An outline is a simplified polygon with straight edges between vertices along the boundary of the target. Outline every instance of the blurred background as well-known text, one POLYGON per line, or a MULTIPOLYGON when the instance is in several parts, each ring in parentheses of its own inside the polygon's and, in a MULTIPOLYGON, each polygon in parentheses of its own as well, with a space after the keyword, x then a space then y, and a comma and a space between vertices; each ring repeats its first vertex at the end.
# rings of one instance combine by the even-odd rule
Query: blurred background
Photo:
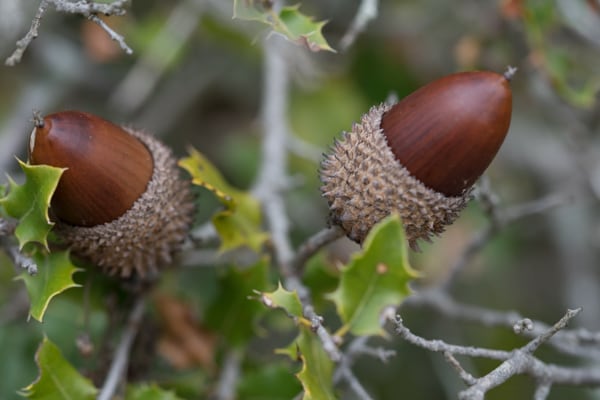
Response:
MULTIPOLYGON (((455 71, 481 69, 503 72, 510 65, 519 69, 513 80, 513 118, 507 139, 484 179, 499 211, 556 195, 560 205, 501 227, 459 273, 450 289, 455 300, 496 310, 515 310, 525 316, 552 324, 569 308, 584 307, 574 324, 595 331, 600 330, 600 6, 599 0, 481 0, 441 1, 380 0, 378 15, 348 50, 341 52, 339 44, 361 4, 359 0, 303 0, 300 9, 317 20, 328 20, 322 33, 337 53, 313 53, 293 44, 286 48, 293 81, 288 118, 293 134, 290 169, 298 184, 287 195, 294 240, 298 243, 326 225, 327 207, 320 197, 317 170, 321 153, 371 106, 394 96, 401 98, 427 82, 455 71)), ((180 158, 191 145, 209 157, 231 183, 245 189, 252 184, 259 164, 262 127, 259 118, 263 79, 261 42, 268 33, 264 25, 232 19, 233 2, 222 0, 145 1, 134 1, 126 16, 105 18, 105 22, 123 36, 135 54, 127 56, 98 26, 78 16, 66 16, 49 9, 42 21, 39 34, 16 67, 0 66, 0 170, 19 181, 20 175, 14 156, 26 159, 26 142, 32 127, 32 110, 45 114, 66 109, 78 109, 152 132, 169 144, 180 158)), ((101 357, 88 360, 74 346, 82 331, 91 332, 93 342, 102 336, 110 322, 106 304, 120 304, 119 295, 107 300, 103 287, 112 283, 95 276, 97 295, 83 312, 83 289, 71 289, 51 304, 44 325, 27 319, 27 297, 11 263, 0 253, 0 399, 10 399, 37 376, 33 356, 43 334, 55 341, 69 360, 84 370, 94 370, 101 357)), ((393 339, 381 343, 399 353, 386 364, 367 358, 356 363, 356 374, 375 399, 420 399, 453 398, 463 385, 442 358, 393 339)), ((481 202, 475 201, 447 233, 412 257, 413 266, 424 273, 423 287, 443 281, 470 242, 491 223, 481 202)), ((510 331, 452 320, 424 307, 407 305, 403 310, 406 325, 419 335, 461 344, 508 350, 525 342, 510 331)), ((189 268, 165 277, 165 291, 193 305, 191 309, 200 316, 207 297, 213 296, 214 268, 189 268)), ((15 0, 0 0, 0 56, 5 59, 29 28, 38 3, 15 0)), ((210 382, 210 373, 193 366, 175 368, 176 374, 164 372, 174 365, 164 356, 150 378, 179 390, 183 397, 192 382, 210 382)), ((516 378, 490 393, 489 399, 531 398, 533 383, 527 378, 516 378)), ((597 399, 600 390, 556 387, 550 399, 597 399)), ((287 342, 264 335, 255 343, 257 360, 287 342)), ((198 223, 205 222, 217 206, 207 193, 201 193, 198 223)), ((543 360, 586 367, 586 362, 548 351, 539 353, 543 360)), ((342 239, 330 248, 331 257, 344 259, 356 246, 342 239)), ((474 375, 483 374, 496 364, 485 360, 472 360, 467 366, 474 375)), ((331 312, 332 304, 322 300, 319 313, 331 312)), ((157 333, 161 322, 154 322, 157 333)))

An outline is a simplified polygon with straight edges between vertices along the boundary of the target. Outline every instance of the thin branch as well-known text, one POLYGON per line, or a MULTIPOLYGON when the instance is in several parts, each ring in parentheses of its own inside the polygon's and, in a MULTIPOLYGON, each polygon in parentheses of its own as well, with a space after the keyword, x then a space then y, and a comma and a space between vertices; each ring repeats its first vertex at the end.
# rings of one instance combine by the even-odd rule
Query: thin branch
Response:
POLYGON ((16 48, 12 54, 5 60, 5 66, 14 66, 21 61, 24 53, 27 48, 36 37, 37 39, 40 24, 43 16, 46 11, 48 6, 49 0, 42 0, 40 4, 32 21, 31 27, 24 37, 16 42, 16 48))
POLYGON ((125 53, 129 55, 133 54, 133 50, 125 43, 124 37, 116 32, 111 28, 100 18, 97 15, 93 14, 87 18, 100 26, 100 28, 107 32, 107 33, 112 40, 118 43, 121 48, 125 53))
MULTIPOLYGON (((430 307, 446 317, 456 320, 470 321, 490 327, 504 327, 529 338, 533 338, 543 334, 550 327, 541 321, 534 321, 530 324, 526 323, 526 329, 518 329, 518 325, 527 320, 516 311, 498 311, 471 305, 459 303, 449 296, 445 291, 435 289, 416 293, 406 299, 402 306, 426 306, 430 307)), ((562 330, 554 335, 549 342, 552 347, 565 354, 591 359, 600 360, 600 350, 587 345, 600 343, 600 332, 594 332, 584 329, 576 329, 574 330, 562 330)))
POLYGON ((96 23, 104 30, 108 33, 112 40, 116 40, 127 54, 131 54, 132 50, 125 44, 123 37, 115 32, 97 17, 97 14, 102 14, 107 16, 112 15, 120 16, 125 14, 125 7, 129 2, 129 0, 116 0, 111 4, 93 2, 84 0, 73 2, 65 0, 42 0, 32 21, 31 27, 24 37, 16 42, 16 48, 12 54, 5 60, 5 65, 10 66, 14 66, 21 61, 24 53, 33 40, 37 38, 41 20, 49 5, 53 5, 57 12, 72 14, 78 14, 90 19, 96 23))
POLYGON ((315 312, 311 302, 309 290, 304 285, 292 265, 295 255, 289 236, 289 221, 282 192, 286 187, 289 180, 287 173, 287 157, 286 144, 289 131, 286 118, 289 95, 289 72, 287 63, 280 46, 289 45, 275 34, 264 40, 264 85, 261 117, 264 131, 264 138, 262 144, 262 161, 257 180, 253 186, 252 192, 261 201, 267 222, 269 226, 276 260, 287 290, 296 290, 302 303, 304 316, 311 321, 312 328, 321 341, 325 351, 333 362, 338 362, 342 356, 334 339, 322 324, 323 319, 315 312))
POLYGON ((343 229, 337 226, 323 229, 307 239, 298 249, 291 263, 292 268, 296 274, 301 275, 306 263, 312 256, 326 245, 336 240, 345 235, 343 229))
POLYGON ((230 349, 226 355, 221 374, 214 396, 210 398, 214 400, 234 400, 236 396, 237 383, 239 379, 242 359, 242 353, 240 349, 230 349))
POLYGON ((9 245, 4 246, 7 253, 14 265, 22 269, 26 270, 29 275, 36 275, 38 271, 38 267, 34 260, 27 256, 22 253, 17 245, 13 245, 9 244, 9 245))
POLYGON ((146 303, 145 297, 140 296, 136 301, 128 318, 127 325, 114 354, 115 354, 108 373, 97 399, 98 400, 110 400, 114 397, 119 385, 126 374, 127 368, 129 362, 130 352, 135 338, 138 332, 144 314, 146 303))

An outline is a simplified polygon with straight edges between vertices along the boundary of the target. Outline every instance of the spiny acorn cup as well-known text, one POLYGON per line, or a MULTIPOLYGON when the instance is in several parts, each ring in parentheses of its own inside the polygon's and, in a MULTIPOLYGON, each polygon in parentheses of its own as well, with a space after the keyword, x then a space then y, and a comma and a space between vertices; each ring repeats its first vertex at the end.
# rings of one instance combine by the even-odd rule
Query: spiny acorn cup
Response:
POLYGON ((429 241, 432 236, 442 233, 447 225, 451 224, 470 200, 472 186, 492 161, 507 134, 511 120, 512 98, 509 82, 516 69, 510 68, 504 75, 491 72, 466 72, 449 75, 428 84, 393 105, 384 104, 372 107, 352 129, 336 141, 321 163, 320 174, 322 185, 321 190, 330 207, 330 222, 341 227, 352 240, 362 243, 372 226, 391 213, 396 212, 401 216, 410 246, 418 250, 417 239, 429 241))
POLYGON ((170 264, 175 252, 180 249, 190 226, 194 209, 189 181, 182 179, 171 151, 155 138, 143 132, 119 126, 94 115, 77 111, 63 111, 36 119, 29 145, 29 161, 33 164, 44 164, 68 169, 63 173, 52 200, 50 210, 52 218, 56 222, 55 231, 71 249, 72 253, 100 267, 109 274, 124 277, 155 277, 160 267, 170 264))

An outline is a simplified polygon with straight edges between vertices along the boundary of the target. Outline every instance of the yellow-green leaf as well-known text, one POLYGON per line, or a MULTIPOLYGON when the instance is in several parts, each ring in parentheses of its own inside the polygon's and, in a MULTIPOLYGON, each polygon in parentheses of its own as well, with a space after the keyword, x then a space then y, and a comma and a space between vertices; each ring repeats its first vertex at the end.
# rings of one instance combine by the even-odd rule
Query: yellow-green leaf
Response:
POLYGON ((37 265, 37 274, 31 276, 26 271, 16 278, 24 281, 30 300, 30 315, 35 319, 41 322, 48 306, 52 298, 62 292, 70 288, 80 286, 72 280, 72 275, 79 270, 76 266, 71 263, 68 252, 64 251, 49 254, 41 251, 34 254, 33 259, 37 265))
POLYGON ((94 400, 97 393, 97 390, 89 379, 85 378, 64 358, 56 345, 45 337, 36 354, 36 359, 39 369, 39 376, 36 381, 21 390, 19 394, 30 399, 57 400, 94 400))
POLYGON ((289 315, 296 318, 303 318, 303 308, 297 293, 296 291, 288 291, 279 283, 277 290, 270 292, 261 293, 262 302, 269 307, 274 308, 282 308, 289 315))
POLYGON ((316 335, 307 327, 301 326, 299 335, 291 345, 286 348, 278 350, 277 354, 285 354, 294 360, 298 360, 302 362, 302 366, 301 371, 295 375, 301 382, 304 392, 303 400, 336 400, 332 383, 333 371, 333 363, 323 348, 322 344, 316 335))
POLYGON ((409 265, 407 255, 407 247, 402 224, 398 215, 392 215, 376 225, 371 231, 364 242, 362 251, 353 257, 349 264, 343 269, 339 286, 330 298, 335 303, 344 325, 337 334, 341 335, 348 331, 356 335, 380 335, 384 333, 379 321, 381 313, 385 307, 399 305, 409 293, 408 283, 418 275, 409 265))
POLYGON ((27 179, 23 185, 19 185, 9 178, 10 189, 8 195, 0 199, 0 203, 4 208, 7 214, 19 220, 15 233, 21 247, 30 242, 38 242, 47 248, 47 236, 53 225, 48 216, 48 210, 51 198, 65 169, 58 168, 42 165, 30 165, 18 160, 20 165, 27 179))
POLYGON ((273 31, 283 35, 287 39, 308 49, 314 52, 323 50, 336 52, 327 42, 322 33, 322 28, 327 23, 323 21, 315 22, 312 18, 300 12, 299 5, 283 7, 276 13, 267 1, 249 0, 234 0, 234 18, 246 20, 257 21, 270 26, 273 31))
POLYGON ((323 36, 321 31, 326 21, 316 22, 311 18, 303 14, 299 11, 299 5, 282 8, 273 26, 274 31, 281 33, 291 41, 306 47, 311 51, 315 52, 322 50, 330 51, 334 52, 334 49, 330 47, 326 40, 323 36))
POLYGON ((231 250, 239 247, 246 246, 258 252, 264 243, 268 239, 268 235, 263 231, 261 226, 262 218, 259 202, 249 193, 232 187, 222 176, 218 170, 198 151, 191 149, 189 157, 180 160, 179 165, 187 171, 192 177, 194 184, 206 188, 214 194, 225 208, 214 215, 212 221, 222 240, 221 251, 231 250))

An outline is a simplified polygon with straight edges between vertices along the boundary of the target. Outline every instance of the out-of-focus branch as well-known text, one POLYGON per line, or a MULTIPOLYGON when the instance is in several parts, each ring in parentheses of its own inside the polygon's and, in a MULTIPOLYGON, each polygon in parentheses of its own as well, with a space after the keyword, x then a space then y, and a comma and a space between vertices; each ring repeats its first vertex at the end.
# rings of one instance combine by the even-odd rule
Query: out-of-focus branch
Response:
POLYGON ((475 255, 476 255, 489 243, 491 239, 507 225, 527 217, 545 212, 549 210, 565 204, 569 201, 568 195, 564 193, 553 193, 541 198, 528 202, 501 209, 496 195, 489 188, 485 183, 479 187, 477 194, 490 221, 490 224, 474 235, 454 264, 451 265, 447 279, 442 283, 441 287, 448 288, 453 284, 456 277, 475 255))
POLYGON ((126 114, 137 111, 154 89, 179 52, 185 47, 198 25, 200 15, 203 10, 203 0, 182 0, 174 7, 163 26, 148 47, 146 51, 113 92, 109 102, 113 108, 120 110, 126 114), (164 43, 169 43, 168 47, 164 43))
POLYGON ((138 332, 144 314, 146 303, 146 298, 142 295, 136 301, 128 318, 126 326, 119 343, 115 350, 113 360, 106 378, 98 396, 96 400, 112 400, 121 381, 126 375, 131 349, 135 338, 138 332))
POLYGON ((343 37, 340 43, 340 47, 342 51, 346 51, 354 42, 359 34, 365 29, 367 24, 372 20, 376 18, 378 14, 379 0, 362 0, 357 12, 352 22, 350 27, 343 37))
POLYGON ((296 290, 303 305, 304 316, 311 321, 313 330, 322 342, 324 349, 332 360, 336 362, 341 359, 341 354, 334 339, 322 324, 322 317, 316 314, 312 305, 308 288, 305 287, 292 267, 294 256, 294 251, 289 238, 289 222, 282 193, 287 186, 287 153, 286 149, 287 137, 289 131, 286 120, 288 100, 289 82, 288 66, 281 52, 280 47, 288 44, 276 35, 272 35, 264 41, 264 87, 261 119, 263 124, 264 134, 262 149, 262 160, 257 179, 252 190, 253 194, 261 201, 267 222, 270 229, 276 259, 283 278, 284 284, 288 290, 296 290))
POLYGON ((112 3, 100 3, 89 1, 79 1, 73 2, 65 0, 42 0, 32 21, 31 27, 24 37, 17 41, 15 50, 5 61, 5 65, 10 66, 14 66, 20 62, 25 51, 34 39, 37 38, 41 20, 49 5, 53 5, 57 12, 72 14, 78 14, 93 21, 109 34, 112 39, 117 41, 126 53, 131 54, 132 50, 127 46, 122 36, 118 34, 98 18, 96 14, 102 14, 107 16, 112 15, 118 16, 125 14, 125 7, 130 0, 116 0, 112 3))
POLYGON ((240 376, 240 372, 242 359, 242 354, 240 349, 230 349, 225 357, 224 365, 222 369, 220 378, 216 388, 215 394, 210 398, 213 400, 234 400, 236 397, 236 389, 238 380, 240 376))

